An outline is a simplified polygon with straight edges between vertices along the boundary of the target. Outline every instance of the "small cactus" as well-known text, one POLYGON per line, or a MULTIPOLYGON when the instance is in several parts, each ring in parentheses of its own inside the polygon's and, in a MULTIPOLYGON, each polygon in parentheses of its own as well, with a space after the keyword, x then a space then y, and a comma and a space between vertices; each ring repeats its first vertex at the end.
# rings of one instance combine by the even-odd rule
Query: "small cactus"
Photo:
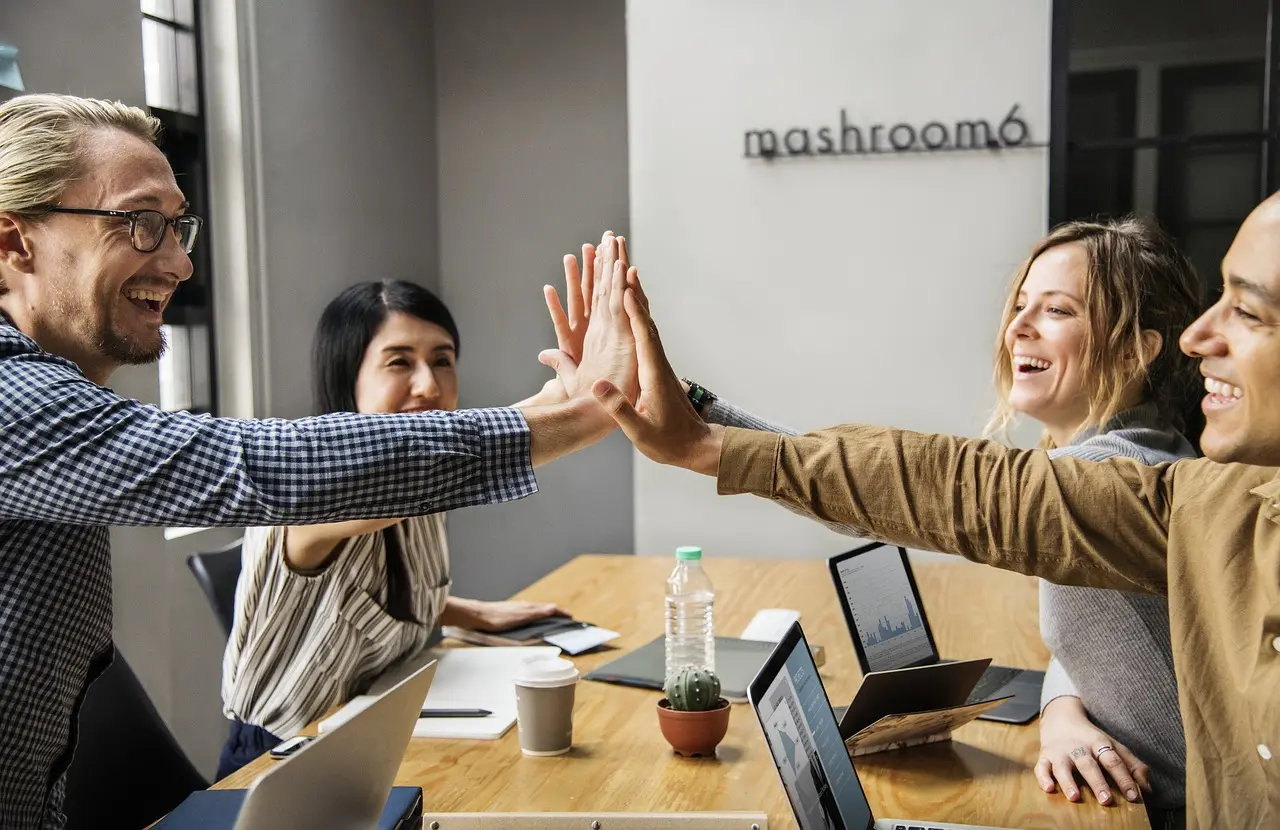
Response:
POLYGON ((696 712, 711 710, 717 708, 721 694, 721 683, 713 671, 688 666, 675 671, 665 682, 665 690, 670 708, 674 710, 696 712))

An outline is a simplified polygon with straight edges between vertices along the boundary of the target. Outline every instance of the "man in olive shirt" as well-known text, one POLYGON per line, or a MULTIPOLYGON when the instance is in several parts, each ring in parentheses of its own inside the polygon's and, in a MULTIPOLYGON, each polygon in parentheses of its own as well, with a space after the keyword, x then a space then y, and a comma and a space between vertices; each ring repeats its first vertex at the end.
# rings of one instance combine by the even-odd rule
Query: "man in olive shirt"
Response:
POLYGON ((751 493, 780 501, 819 519, 857 527, 870 537, 962 555, 973 560, 1073 585, 1168 594, 1181 710, 1187 736, 1188 823, 1189 827, 1280 828, 1280 679, 1280 267, 1280 197, 1274 196, 1252 211, 1223 261, 1224 296, 1181 336, 1181 349, 1200 360, 1207 393, 1202 405, 1208 422, 1200 444, 1208 457, 1147 468, 1125 458, 1096 463, 1007 448, 995 443, 864 426, 845 426, 797 437, 708 425, 699 418, 667 361, 637 280, 624 298, 636 337, 642 392, 635 408, 605 380, 592 389, 636 446, 653 460, 716 476, 721 494, 751 493))

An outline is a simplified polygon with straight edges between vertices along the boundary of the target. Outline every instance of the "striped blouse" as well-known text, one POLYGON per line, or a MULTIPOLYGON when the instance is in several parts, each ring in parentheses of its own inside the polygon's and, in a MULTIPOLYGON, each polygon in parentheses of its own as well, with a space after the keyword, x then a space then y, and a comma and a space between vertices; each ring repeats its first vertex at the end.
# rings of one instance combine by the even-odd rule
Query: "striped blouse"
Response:
POLYGON ((234 626, 224 655, 222 690, 224 716, 261 727, 283 740, 293 736, 306 724, 364 691, 390 664, 425 647, 449 594, 449 558, 443 513, 404 520, 392 530, 399 535, 409 582, 414 622, 394 619, 386 610, 387 572, 383 533, 379 531, 347 539, 337 546, 335 557, 325 569, 310 573, 291 570, 284 558, 284 527, 248 528, 244 538, 241 576, 236 589, 234 626))

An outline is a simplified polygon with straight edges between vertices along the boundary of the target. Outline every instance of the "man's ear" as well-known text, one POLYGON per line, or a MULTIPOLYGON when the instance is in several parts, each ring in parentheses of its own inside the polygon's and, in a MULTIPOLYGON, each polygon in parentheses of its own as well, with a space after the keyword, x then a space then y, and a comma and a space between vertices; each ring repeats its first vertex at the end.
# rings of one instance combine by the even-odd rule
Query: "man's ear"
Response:
POLYGON ((25 219, 13 213, 0 211, 0 267, 20 273, 30 273, 34 270, 30 234, 31 224, 25 219))

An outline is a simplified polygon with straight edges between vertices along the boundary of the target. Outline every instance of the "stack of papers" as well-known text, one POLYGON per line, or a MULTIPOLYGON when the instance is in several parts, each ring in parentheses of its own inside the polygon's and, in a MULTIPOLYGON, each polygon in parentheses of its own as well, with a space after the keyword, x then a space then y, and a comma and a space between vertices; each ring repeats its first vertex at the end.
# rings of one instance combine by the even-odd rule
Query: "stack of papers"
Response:
POLYGON ((403 665, 387 672, 372 686, 369 693, 355 698, 331 716, 319 722, 320 733, 331 730, 371 704, 379 695, 424 662, 433 659, 439 661, 436 671, 423 708, 482 708, 492 712, 490 716, 473 718, 420 718, 414 728, 414 737, 426 737, 494 740, 505 734, 516 721, 516 706, 513 678, 524 660, 536 657, 557 657, 560 649, 549 646, 527 647, 458 648, 429 650, 403 665))

